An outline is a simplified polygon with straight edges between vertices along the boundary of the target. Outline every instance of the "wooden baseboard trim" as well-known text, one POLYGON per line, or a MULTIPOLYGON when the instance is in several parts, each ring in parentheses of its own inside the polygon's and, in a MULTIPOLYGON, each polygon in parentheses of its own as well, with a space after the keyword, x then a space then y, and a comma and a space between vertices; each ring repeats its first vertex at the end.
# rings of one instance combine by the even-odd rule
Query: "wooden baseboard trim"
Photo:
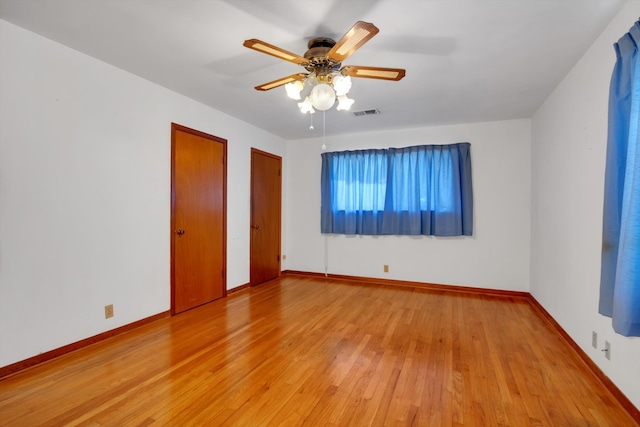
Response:
POLYGON ((67 345, 9 365, 0 368, 0 379, 44 362, 74 351, 137 328, 144 325, 170 316, 170 311, 166 311, 137 321, 99 334, 67 345))
POLYGON ((529 293, 529 299, 531 304, 537 311, 568 344, 573 349, 576 354, 587 366, 602 383, 613 395, 618 402, 622 405, 638 424, 640 424, 640 411, 605 374, 597 365, 571 337, 538 301, 529 293))
POLYGON ((529 298, 530 294, 526 292, 481 288, 429 283, 397 280, 344 275, 328 274, 309 272, 289 270, 285 270, 281 274, 288 275, 321 278, 327 278, 333 280, 374 284, 379 285, 411 287, 436 291, 453 292, 479 294, 516 298, 529 298))
POLYGON ((248 288, 250 287, 250 283, 245 283, 245 284, 235 287, 231 289, 227 290, 227 295, 229 295, 237 292, 248 288))

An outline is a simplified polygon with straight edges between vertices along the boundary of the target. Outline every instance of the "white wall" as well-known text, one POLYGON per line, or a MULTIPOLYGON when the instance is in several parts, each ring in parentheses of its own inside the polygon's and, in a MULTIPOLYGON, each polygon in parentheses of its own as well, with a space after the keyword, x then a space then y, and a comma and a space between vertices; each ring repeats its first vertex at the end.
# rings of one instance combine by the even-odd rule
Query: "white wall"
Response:
POLYGON ((640 376, 640 338, 623 338, 613 332, 610 319, 598 314, 604 175, 606 153, 608 93, 615 55, 612 45, 633 25, 640 15, 640 2, 634 1, 627 4, 535 115, 532 121, 532 220, 531 293, 636 406, 640 408, 640 388, 637 383, 640 376), (606 339, 612 343, 611 361, 607 360, 601 350, 606 339), (599 334, 599 348, 594 350, 591 346, 592 330, 599 334))
POLYGON ((228 140, 228 289, 249 282, 249 208, 250 150, 252 146, 284 157, 286 146, 280 138, 128 73, 8 23, 0 20, 0 367, 170 309, 170 125, 172 121, 228 140), (115 306, 115 318, 105 320, 103 308, 107 303, 115 306))
MULTIPOLYGON (((336 274, 521 291, 529 291, 530 198, 530 120, 525 120, 509 121, 411 129, 406 130, 327 137, 327 150, 334 151, 363 148, 396 147, 426 144, 471 143, 474 196, 474 236, 449 238, 396 236, 328 236, 328 273, 336 274), (382 271, 384 263, 390 266, 389 274, 382 271)), ((287 269, 324 273, 325 269, 325 238, 320 232, 320 203, 321 139, 288 141, 287 146, 289 174, 288 199, 296 201, 288 206, 287 269)))

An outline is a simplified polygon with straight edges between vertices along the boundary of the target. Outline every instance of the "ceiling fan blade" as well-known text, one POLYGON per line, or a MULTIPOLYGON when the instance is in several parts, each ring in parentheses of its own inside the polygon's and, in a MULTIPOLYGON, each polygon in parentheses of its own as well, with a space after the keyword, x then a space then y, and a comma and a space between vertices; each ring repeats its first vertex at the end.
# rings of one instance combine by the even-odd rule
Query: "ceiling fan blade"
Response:
POLYGON ((262 91, 266 91, 283 85, 291 82, 296 81, 302 80, 309 75, 305 73, 298 73, 282 78, 255 87, 256 90, 262 91))
POLYGON ((405 76, 406 72, 404 69, 375 67, 357 66, 345 66, 340 71, 344 74, 351 76, 351 77, 379 79, 396 81, 400 80, 405 76))
POLYGON ((244 41, 243 45, 248 48, 277 57, 277 58, 285 60, 300 65, 304 63, 308 62, 308 60, 298 55, 257 39, 250 39, 244 41))
POLYGON ((337 61, 342 62, 351 55, 380 31, 374 24, 361 21, 357 21, 353 26, 333 47, 327 54, 328 57, 337 61))

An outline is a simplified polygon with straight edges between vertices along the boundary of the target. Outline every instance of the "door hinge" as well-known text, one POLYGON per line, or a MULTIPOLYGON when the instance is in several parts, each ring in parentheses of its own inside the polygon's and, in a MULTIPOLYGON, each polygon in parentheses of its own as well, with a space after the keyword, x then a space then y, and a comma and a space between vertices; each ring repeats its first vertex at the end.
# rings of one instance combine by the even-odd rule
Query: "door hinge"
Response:
POLYGON ((280 259, 280 255, 277 256, 277 260, 279 263, 280 259))
POLYGON ((226 161, 226 156, 223 156, 222 159, 222 164, 224 165, 226 161))
POLYGON ((281 171, 279 168, 278 173, 279 178, 281 175, 281 171))
POLYGON ((222 278, 226 277, 225 276, 225 271, 223 268, 222 273, 222 278))

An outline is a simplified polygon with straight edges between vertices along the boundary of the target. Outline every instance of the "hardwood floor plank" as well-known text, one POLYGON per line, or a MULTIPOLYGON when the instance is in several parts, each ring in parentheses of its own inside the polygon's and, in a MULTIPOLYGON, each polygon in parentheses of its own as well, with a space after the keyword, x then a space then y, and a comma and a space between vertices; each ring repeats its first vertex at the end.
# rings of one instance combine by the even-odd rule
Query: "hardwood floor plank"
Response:
POLYGON ((244 289, 222 299, 171 318, 165 318, 15 374, 0 380, 0 426, 166 426, 231 425, 272 426, 540 426, 638 426, 571 348, 524 297, 457 292, 290 275, 257 287, 244 289))

